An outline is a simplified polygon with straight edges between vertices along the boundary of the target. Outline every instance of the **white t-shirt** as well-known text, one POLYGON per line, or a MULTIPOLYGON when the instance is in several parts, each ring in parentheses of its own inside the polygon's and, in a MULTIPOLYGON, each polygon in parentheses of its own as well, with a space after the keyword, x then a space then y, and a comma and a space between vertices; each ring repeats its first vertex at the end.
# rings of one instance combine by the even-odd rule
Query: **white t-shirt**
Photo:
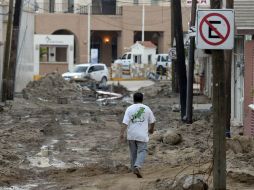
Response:
POLYGON ((148 135, 148 125, 155 122, 155 118, 153 113, 149 107, 143 104, 139 103, 138 104, 134 104, 130 106, 126 109, 125 114, 123 119, 123 123, 127 125, 128 125, 127 132, 127 140, 134 140, 144 142, 148 142, 149 138, 148 135))

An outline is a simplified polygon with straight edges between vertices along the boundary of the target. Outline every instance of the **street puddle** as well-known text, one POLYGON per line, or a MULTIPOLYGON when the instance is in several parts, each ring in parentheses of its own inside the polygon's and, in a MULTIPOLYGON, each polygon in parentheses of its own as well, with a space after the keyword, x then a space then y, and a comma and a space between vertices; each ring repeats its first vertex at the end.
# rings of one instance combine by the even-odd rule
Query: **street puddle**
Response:
POLYGON ((60 153, 56 151, 54 151, 54 145, 60 141, 56 139, 51 139, 50 141, 41 147, 40 152, 38 152, 35 156, 29 157, 27 158, 30 163, 31 166, 36 167, 43 168, 50 167, 63 168, 67 168, 66 164, 62 161, 55 158, 54 155, 56 155, 60 153))
POLYGON ((48 190, 48 188, 52 188, 56 187, 56 184, 54 184, 43 181, 38 182, 37 180, 36 184, 34 181, 29 181, 31 182, 27 182, 30 184, 22 185, 15 185, 8 187, 0 187, 0 190, 28 190, 41 189, 41 187, 45 187, 43 188, 47 187, 48 190))
POLYGON ((30 185, 18 186, 4 187, 0 187, 0 190, 30 190, 38 187, 38 185, 36 184, 28 184, 30 185))

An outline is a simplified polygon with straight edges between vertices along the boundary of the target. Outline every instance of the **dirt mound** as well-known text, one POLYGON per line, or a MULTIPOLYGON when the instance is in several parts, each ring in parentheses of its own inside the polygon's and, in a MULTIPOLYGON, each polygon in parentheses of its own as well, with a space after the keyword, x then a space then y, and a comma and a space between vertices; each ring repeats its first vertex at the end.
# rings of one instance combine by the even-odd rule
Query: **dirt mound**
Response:
POLYGON ((170 97, 172 93, 171 90, 171 86, 170 82, 166 81, 167 82, 156 82, 156 83, 152 85, 147 87, 141 88, 138 90, 141 92, 147 97, 159 97, 157 96, 164 97, 170 97))
POLYGON ((38 99, 45 102, 50 101, 56 102, 57 98, 62 97, 64 97, 72 99, 77 99, 82 97, 82 90, 77 84, 73 83, 69 83, 69 82, 64 80, 60 74, 54 73, 50 73, 52 74, 48 74, 40 80, 36 81, 29 82, 25 89, 23 89, 23 97, 26 99, 38 99))
POLYGON ((126 88, 120 84, 118 83, 117 85, 113 85, 112 87, 112 91, 115 93, 118 93, 123 95, 124 96, 129 95, 129 91, 126 89, 128 88, 126 88))

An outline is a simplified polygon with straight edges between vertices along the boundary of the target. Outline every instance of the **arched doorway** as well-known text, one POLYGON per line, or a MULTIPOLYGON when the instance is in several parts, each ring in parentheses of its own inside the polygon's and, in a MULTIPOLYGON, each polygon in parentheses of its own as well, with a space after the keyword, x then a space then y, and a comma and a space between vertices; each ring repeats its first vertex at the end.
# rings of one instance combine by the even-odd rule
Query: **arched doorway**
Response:
MULTIPOLYGON (((72 32, 66 29, 59 29, 61 30, 57 30, 52 33, 52 35, 74 35, 74 64, 79 63, 79 58, 78 51, 79 53, 78 42, 77 44, 78 40, 75 34, 72 32)), ((57 54, 56 55, 60 56, 58 57, 57 58, 61 59, 63 56, 64 58, 64 51, 60 48, 55 51, 59 51, 55 53, 57 54)))
POLYGON ((116 59, 117 59, 117 37, 118 33, 115 31, 92 31, 91 40, 91 49, 97 49, 98 53, 98 61, 104 63, 109 66, 110 66, 112 62, 116 59))

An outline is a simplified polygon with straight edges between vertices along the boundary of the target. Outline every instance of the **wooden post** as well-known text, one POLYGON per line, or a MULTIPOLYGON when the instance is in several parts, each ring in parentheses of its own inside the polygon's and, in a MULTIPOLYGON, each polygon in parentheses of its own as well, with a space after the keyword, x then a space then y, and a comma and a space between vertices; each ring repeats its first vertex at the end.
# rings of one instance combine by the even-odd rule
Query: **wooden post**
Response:
POLYGON ((11 46, 10 58, 9 69, 9 77, 10 75, 9 82, 10 85, 7 91, 7 100, 12 100, 14 99, 15 83, 16 67, 17 59, 18 47, 19 33, 20 19, 22 10, 23 0, 18 0, 20 1, 15 1, 15 9, 13 23, 11 46))
MULTIPOLYGON (((213 157, 214 162, 213 175, 213 190, 226 190, 226 160, 225 133, 226 121, 225 115, 226 111, 226 107, 225 100, 226 102, 225 93, 225 75, 224 54, 224 50, 212 50, 213 82, 213 113, 214 111, 213 118, 213 157)), ((211 0, 211 9, 220 9, 222 5, 222 0, 211 0)))
MULTIPOLYGON (((176 60, 174 59, 172 59, 172 67, 171 65, 172 69, 171 71, 172 79, 172 90, 173 92, 178 93, 179 91, 177 75, 176 70, 176 60)), ((175 25, 174 8, 174 0, 172 0, 171 3, 171 48, 175 47, 174 46, 175 32, 175 25)))
POLYGON ((181 5, 181 1, 179 0, 171 0, 174 1, 173 6, 174 10, 175 30, 176 47, 177 57, 177 61, 176 68, 179 84, 180 97, 181 113, 181 118, 183 122, 185 117, 186 111, 186 99, 187 81, 186 70, 185 59, 185 55, 183 37, 182 18, 181 5))
MULTIPOLYGON (((230 127, 231 123, 230 124, 231 118, 231 72, 232 54, 232 50, 226 50, 224 51, 225 59, 225 75, 226 77, 225 84, 226 82, 225 86, 226 90, 225 88, 226 106, 226 112, 225 116, 227 121, 226 126, 226 137, 231 137, 230 127)), ((226 3, 225 7, 231 9, 233 9, 233 0, 227 0, 226 3)))
MULTIPOLYGON (((194 71, 195 59, 194 61, 195 47, 195 37, 193 36, 191 37, 190 38, 189 57, 188 71, 187 90, 187 96, 186 115, 186 119, 187 123, 192 123, 193 107, 193 85, 194 71)), ((192 0, 192 5, 191 20, 190 27, 195 26, 196 11, 197 5, 197 0, 192 0)))
POLYGON ((9 70, 10 57, 11 49, 11 45, 12 31, 13 13, 13 4, 14 6, 13 0, 9 0, 9 7, 8 20, 6 36, 6 39, 4 53, 3 73, 3 77, 2 94, 2 100, 4 103, 7 99, 7 93, 10 86, 9 79, 10 81, 9 70))

